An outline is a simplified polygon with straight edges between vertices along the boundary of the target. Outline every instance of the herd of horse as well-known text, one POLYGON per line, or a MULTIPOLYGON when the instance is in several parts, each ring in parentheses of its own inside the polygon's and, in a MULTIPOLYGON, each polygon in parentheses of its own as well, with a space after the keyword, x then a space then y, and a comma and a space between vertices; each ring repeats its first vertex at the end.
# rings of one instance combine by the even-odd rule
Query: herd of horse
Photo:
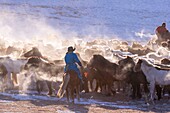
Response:
MULTIPOLYGON (((154 103, 155 95, 156 93, 159 101, 160 100, 162 95, 162 89, 165 90, 165 89, 169 84, 170 86, 170 76, 169 71, 167 66, 166 70, 161 67, 163 65, 159 65, 159 66, 154 64, 146 58, 138 57, 133 58, 128 56, 123 58, 116 63, 111 62, 105 58, 101 55, 93 55, 93 56, 87 64, 87 66, 84 70, 82 74, 83 74, 85 82, 84 87, 86 92, 89 92, 87 84, 89 83, 87 83, 89 80, 92 86, 92 82, 95 78, 96 82, 96 86, 94 91, 98 92, 99 87, 102 93, 102 89, 103 90, 107 91, 106 95, 113 95, 116 93, 116 89, 113 88, 113 83, 115 82, 119 82, 124 83, 131 86, 132 90, 132 91, 131 95, 133 99, 138 98, 142 98, 142 92, 140 91, 143 91, 146 103, 150 103, 150 102, 154 103), (147 97, 150 95, 150 98, 147 97)), ((60 91, 61 89, 63 93, 64 88, 61 85, 60 91)), ((61 90, 59 93, 58 91, 58 96, 61 97, 61 90)), ((67 74, 70 75, 71 77, 71 74, 67 74)), ((67 78, 71 79, 70 77, 67 78)))
MULTIPOLYGON (((170 85, 170 72, 168 66, 164 66, 161 70, 162 65, 158 65, 154 64, 145 58, 140 57, 136 56, 131 57, 127 55, 128 56, 123 56, 119 57, 119 61, 115 62, 110 61, 103 56, 98 54, 94 54, 91 58, 89 62, 81 60, 84 66, 84 70, 81 70, 83 78, 84 84, 81 84, 76 72, 72 71, 69 71, 63 74, 63 81, 58 91, 57 95, 59 98, 63 97, 66 91, 67 101, 70 102, 70 98, 74 104, 74 92, 80 101, 80 93, 83 89, 87 94, 92 89, 97 92, 100 90, 100 92, 105 91, 105 94, 109 96, 115 94, 116 90, 113 83, 121 83, 125 86, 131 86, 132 91, 131 95, 133 99, 138 98, 142 98, 142 93, 146 97, 146 101, 149 102, 148 98, 147 98, 150 93, 150 99, 154 104, 155 92, 160 100, 163 93, 161 93, 163 86, 167 86, 170 85), (92 84, 95 79, 96 81, 96 86, 94 89, 92 84), (90 82, 90 87, 88 86, 90 82)), ((53 89, 52 83, 55 80, 48 79, 44 79, 41 77, 43 73, 52 77, 56 76, 60 73, 63 73, 64 67, 64 61, 58 60, 51 62, 44 60, 40 58, 33 58, 39 61, 39 65, 28 65, 32 62, 36 61, 31 58, 23 59, 14 59, 10 57, 5 56, 0 58, 0 77, 4 84, 0 84, 4 88, 12 89, 16 85, 14 84, 19 84, 17 78, 17 74, 18 74, 24 71, 26 72, 25 76, 28 76, 28 73, 33 73, 37 76, 36 85, 37 91, 41 94, 42 87, 41 83, 42 81, 46 83, 49 91, 47 95, 52 95, 53 89)), ((81 56, 78 54, 79 58, 81 56)))

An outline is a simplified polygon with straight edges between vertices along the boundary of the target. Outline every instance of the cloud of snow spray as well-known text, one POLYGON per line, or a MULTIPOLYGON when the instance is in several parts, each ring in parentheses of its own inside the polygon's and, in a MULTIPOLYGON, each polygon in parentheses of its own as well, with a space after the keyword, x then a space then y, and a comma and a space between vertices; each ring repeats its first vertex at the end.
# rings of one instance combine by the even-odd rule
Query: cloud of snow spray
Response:
MULTIPOLYGON (((53 60, 56 59, 61 59, 63 58, 68 46, 72 45, 77 47, 77 53, 82 51, 78 51, 78 47, 81 45, 82 48, 83 46, 84 53, 85 49, 84 48, 94 48, 93 45, 98 45, 98 47, 102 47, 102 44, 104 44, 104 46, 109 46, 111 45, 106 44, 113 40, 110 40, 104 36, 100 37, 97 38, 99 39, 103 39, 101 38, 105 37, 103 41, 106 43, 102 43, 96 39, 92 36, 91 35, 80 37, 77 36, 77 34, 70 31, 67 31, 67 37, 65 37, 60 30, 61 29, 56 29, 51 26, 46 22, 46 18, 40 17, 42 18, 36 18, 32 16, 26 15, 22 15, 15 13, 9 13, 1 12, 0 15, 1 16, 0 21, 0 32, 1 46, 5 46, 6 48, 10 45, 21 49, 23 48, 26 50, 28 50, 32 48, 30 47, 37 46, 44 56, 48 57, 48 58, 53 60), (94 44, 89 47, 87 47, 86 42, 90 42, 89 43, 93 42, 94 39, 94 44)), ((110 47, 114 47, 112 49, 114 48, 115 44, 110 47)), ((93 31, 95 31, 94 28, 93 31)))
MULTIPOLYGON (((68 41, 68 43, 64 43, 62 42, 66 42, 63 36, 60 31, 53 28, 46 23, 45 19, 35 19, 31 17, 28 16, 20 17, 16 14, 14 14, 2 13, 4 12, 0 13, 1 18, 0 19, 0 41, 1 39, 0 47, 5 49, 6 48, 9 46, 11 46, 15 47, 20 50, 24 49, 27 51, 31 49, 34 46, 38 47, 42 54, 50 60, 64 59, 63 58, 66 50, 65 46, 69 45, 72 43, 68 41)), ((30 84, 30 83, 35 81, 35 77, 34 77, 33 73, 28 73, 26 74, 31 74, 27 76, 29 77, 22 76, 18 76, 20 83, 21 81, 25 82, 20 84, 22 85, 22 89, 30 89, 28 88, 30 84)), ((44 77, 44 79, 49 79, 49 77, 44 77)))

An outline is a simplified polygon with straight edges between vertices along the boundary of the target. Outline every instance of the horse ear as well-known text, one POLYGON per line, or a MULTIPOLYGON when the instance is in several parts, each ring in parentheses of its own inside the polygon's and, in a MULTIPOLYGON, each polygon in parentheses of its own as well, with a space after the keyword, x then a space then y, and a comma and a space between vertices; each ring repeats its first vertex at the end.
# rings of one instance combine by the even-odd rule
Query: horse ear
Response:
POLYGON ((129 56, 127 56, 127 58, 132 58, 129 56))
POLYGON ((120 62, 121 62, 119 59, 118 63, 120 66, 120 62))

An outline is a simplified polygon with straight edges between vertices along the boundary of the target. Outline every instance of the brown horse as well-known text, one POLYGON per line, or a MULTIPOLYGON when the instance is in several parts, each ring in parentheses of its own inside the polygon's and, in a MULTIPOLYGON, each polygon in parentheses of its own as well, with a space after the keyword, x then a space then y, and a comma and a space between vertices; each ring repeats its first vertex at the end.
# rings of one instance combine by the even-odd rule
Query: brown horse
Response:
POLYGON ((136 72, 134 71, 135 65, 136 65, 134 61, 131 57, 127 56, 127 58, 123 59, 118 62, 119 63, 118 72, 119 75, 127 77, 126 78, 125 80, 128 84, 129 82, 132 86, 132 98, 135 99, 136 97, 140 98, 142 97, 141 92, 140 85, 141 83, 144 87, 144 92, 149 92, 147 85, 148 84, 145 76, 143 72, 141 71, 136 72))
POLYGON ((96 86, 94 90, 96 91, 94 92, 97 92, 99 87, 101 89, 101 93, 102 92, 107 89, 105 88, 108 87, 106 94, 106 95, 111 96, 109 95, 115 94, 115 90, 112 89, 113 83, 114 81, 118 81, 113 77, 112 78, 112 74, 108 72, 95 69, 96 68, 90 68, 88 74, 89 72, 89 76, 93 77, 92 78, 90 81, 91 89, 93 89, 92 85, 94 78, 96 81, 96 86))
POLYGON ((70 102, 74 103, 74 93, 76 90, 76 95, 79 102, 80 100, 80 79, 78 77, 77 73, 75 71, 71 70, 70 70, 66 72, 63 77, 63 83, 62 83, 58 92, 57 95, 59 98, 62 98, 65 92, 66 89, 67 102, 69 102, 70 98, 73 100, 70 102))
MULTIPOLYGON (((108 86, 108 95, 114 94, 116 92, 111 89, 111 88, 113 84, 113 82, 117 80, 116 77, 116 70, 118 66, 116 63, 113 63, 104 58, 103 56, 99 55, 93 55, 92 59, 90 61, 87 65, 88 71, 87 69, 88 77, 89 78, 91 78, 91 80, 96 79, 97 83, 97 85, 101 86, 100 87, 104 86, 108 86)), ((97 91, 97 87, 95 90, 97 91)))

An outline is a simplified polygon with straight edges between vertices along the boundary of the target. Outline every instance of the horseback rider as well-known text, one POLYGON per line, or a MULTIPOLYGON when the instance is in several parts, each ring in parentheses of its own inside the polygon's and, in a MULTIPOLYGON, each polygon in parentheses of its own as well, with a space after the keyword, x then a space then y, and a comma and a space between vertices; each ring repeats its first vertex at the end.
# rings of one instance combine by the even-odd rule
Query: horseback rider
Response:
POLYGON ((82 70, 83 68, 82 64, 75 53, 72 52, 75 51, 75 47, 74 49, 71 45, 69 48, 68 46, 68 50, 66 54, 64 60, 65 58, 66 67, 65 65, 64 72, 65 72, 69 70, 73 70, 78 74, 78 78, 82 81, 80 82, 83 83, 82 75, 81 75, 80 71, 77 66, 77 63, 81 68, 82 70))
POLYGON ((166 27, 166 23, 162 23, 162 25, 157 27, 155 31, 156 34, 158 38, 157 42, 167 41, 165 40, 167 40, 167 36, 169 32, 166 27))

